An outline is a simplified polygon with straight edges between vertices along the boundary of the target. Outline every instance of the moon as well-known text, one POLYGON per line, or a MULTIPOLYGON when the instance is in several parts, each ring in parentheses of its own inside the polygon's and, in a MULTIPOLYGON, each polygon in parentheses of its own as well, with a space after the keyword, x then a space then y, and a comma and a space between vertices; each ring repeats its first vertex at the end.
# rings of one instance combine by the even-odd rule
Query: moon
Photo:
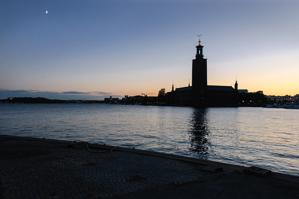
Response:
POLYGON ((45 15, 48 15, 49 11, 47 9, 44 11, 45 15))

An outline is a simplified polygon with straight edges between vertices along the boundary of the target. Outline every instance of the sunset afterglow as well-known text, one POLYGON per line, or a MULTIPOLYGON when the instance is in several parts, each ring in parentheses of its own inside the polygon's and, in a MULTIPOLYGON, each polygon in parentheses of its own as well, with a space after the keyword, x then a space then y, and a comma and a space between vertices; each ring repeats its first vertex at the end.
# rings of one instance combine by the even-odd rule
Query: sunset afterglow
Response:
POLYGON ((59 0, 52 1, 38 1, 33 3, 12 1, 0 3, 1 14, 0 21, 1 29, 0 36, 0 89, 13 90, 33 90, 59 92, 68 91, 93 92, 98 91, 110 93, 114 95, 136 95, 144 93, 155 96, 160 88, 170 90, 172 82, 176 87, 187 86, 191 79, 191 66, 195 53, 195 46, 198 40, 197 35, 202 34, 201 38, 205 46, 204 54, 208 59, 208 82, 212 85, 233 85, 236 79, 240 84, 240 88, 247 88, 251 91, 263 90, 266 95, 294 95, 299 93, 298 77, 299 73, 299 45, 298 2, 260 1, 229 1, 218 3, 211 1, 141 1, 116 2, 104 1, 68 1, 62 5, 59 0))

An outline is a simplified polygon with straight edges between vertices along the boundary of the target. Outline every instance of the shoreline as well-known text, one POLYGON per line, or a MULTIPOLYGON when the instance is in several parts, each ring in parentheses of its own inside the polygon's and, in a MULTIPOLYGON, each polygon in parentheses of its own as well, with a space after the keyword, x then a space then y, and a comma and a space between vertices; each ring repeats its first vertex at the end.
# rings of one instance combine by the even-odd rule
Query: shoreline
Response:
POLYGON ((28 105, 26 104, 33 105, 48 105, 67 104, 67 105, 71 104, 82 105, 80 104, 88 105, 92 105, 99 104, 104 105, 102 104, 109 105, 118 105, 139 106, 147 106, 168 107, 181 107, 200 108, 204 108, 202 109, 211 108, 257 108, 276 109, 297 110, 299 109, 299 105, 298 104, 294 105, 275 105, 267 104, 263 106, 241 106, 243 105, 235 106, 211 106, 201 107, 187 106, 181 105, 161 104, 140 104, 136 103, 136 104, 131 103, 133 104, 126 103, 128 104, 122 103, 105 103, 104 101, 90 100, 52 100, 56 102, 16 102, 12 103, 10 102, 6 102, 5 99, 0 100, 0 104, 8 104, 13 105, 18 104, 22 104, 28 105), (59 102, 62 101, 64 102, 59 102))
POLYGON ((0 135, 0 162, 2 166, 2 172, 0 172, 0 197, 7 198, 21 198, 20 196, 31 192, 36 193, 38 197, 47 198, 52 195, 62 198, 68 197, 81 198, 114 198, 163 198, 167 197, 178 198, 181 193, 188 198, 196 198, 199 189, 202 193, 201 198, 212 198, 216 194, 215 198, 240 198, 236 196, 244 198, 259 198, 259 196, 268 196, 272 198, 295 198, 299 196, 299 177, 275 172, 255 167, 248 167, 192 158, 181 156, 156 152, 90 143, 37 138, 0 135), (235 190, 235 186, 241 186, 240 190, 235 190), (246 196, 239 193, 250 194, 246 196), (61 191, 61 186, 66 188, 61 191))
POLYGON ((201 106, 197 106, 185 104, 177 104, 162 102, 124 102, 120 100, 115 102, 114 101, 96 100, 69 100, 55 99, 51 99, 40 97, 9 97, 11 98, 4 99, 0 99, 0 103, 5 104, 101 104, 122 105, 132 105, 153 106, 159 106, 180 107, 184 107, 205 108, 211 108, 215 107, 224 108, 228 108, 249 107, 265 107, 262 105, 243 105, 239 104, 233 105, 222 105, 216 106, 218 105, 206 106, 208 105, 201 106))

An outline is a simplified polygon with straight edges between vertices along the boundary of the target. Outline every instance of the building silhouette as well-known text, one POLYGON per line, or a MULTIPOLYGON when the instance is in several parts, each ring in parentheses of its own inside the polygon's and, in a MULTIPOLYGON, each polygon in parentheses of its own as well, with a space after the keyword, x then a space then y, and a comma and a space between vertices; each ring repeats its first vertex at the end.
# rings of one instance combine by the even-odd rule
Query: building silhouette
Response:
POLYGON ((196 48, 196 52, 195 59, 192 60, 192 86, 188 85, 187 87, 183 87, 174 89, 174 85, 172 85, 172 91, 165 94, 167 103, 172 105, 193 106, 205 107, 206 106, 238 106, 238 85, 237 80, 235 84, 235 89, 231 86, 207 85, 207 60, 204 56, 203 51, 203 46, 200 39, 196 48))
POLYGON ((192 61, 192 85, 189 84, 185 87, 175 88, 174 84, 171 85, 171 91, 166 93, 164 88, 160 89, 158 96, 136 95, 138 96, 126 96, 117 103, 126 104, 158 105, 188 106, 199 107, 226 107, 249 106, 264 106, 267 100, 265 96, 262 91, 250 92, 246 89, 239 89, 238 81, 235 81, 234 87, 230 86, 208 85, 207 69, 207 60, 204 56, 203 51, 204 46, 202 45, 200 39, 196 48, 196 53, 195 57, 192 61))

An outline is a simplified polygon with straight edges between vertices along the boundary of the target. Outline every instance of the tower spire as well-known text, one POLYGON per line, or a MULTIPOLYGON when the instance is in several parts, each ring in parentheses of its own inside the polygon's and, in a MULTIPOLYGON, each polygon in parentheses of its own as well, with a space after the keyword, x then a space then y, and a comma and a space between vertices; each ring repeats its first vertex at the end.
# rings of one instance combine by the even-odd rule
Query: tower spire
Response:
MULTIPOLYGON (((196 59, 203 58, 204 57, 203 54, 203 47, 205 47, 201 44, 201 40, 199 37, 198 44, 196 47, 196 51, 197 49, 196 54, 196 59)), ((199 36, 200 38, 200 35, 199 36)))

